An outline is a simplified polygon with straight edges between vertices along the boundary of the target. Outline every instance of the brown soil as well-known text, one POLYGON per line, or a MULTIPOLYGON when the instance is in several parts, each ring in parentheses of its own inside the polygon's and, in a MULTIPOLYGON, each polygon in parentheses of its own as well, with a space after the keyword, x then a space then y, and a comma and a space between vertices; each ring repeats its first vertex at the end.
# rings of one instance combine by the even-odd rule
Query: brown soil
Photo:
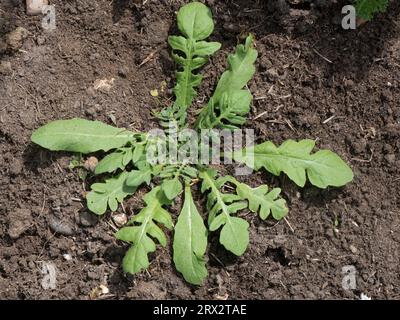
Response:
MULTIPOLYGON (((263 222, 251 215, 246 216, 251 225, 251 243, 244 257, 236 258, 224 251, 213 235, 208 255, 209 277, 204 286, 198 288, 187 285, 174 269, 170 260, 171 248, 159 248, 152 256, 149 271, 135 276, 125 276, 119 266, 126 247, 114 239, 109 214, 97 221, 86 216, 82 193, 92 179, 82 182, 76 171, 68 168, 72 155, 50 153, 29 143, 32 131, 51 120, 82 117, 142 130, 158 126, 150 111, 160 107, 149 92, 166 81, 168 89, 174 85, 174 67, 166 42, 168 34, 176 31, 175 13, 184 1, 150 0, 143 5, 136 5, 131 1, 53 0, 57 11, 57 30, 51 33, 44 32, 40 25, 41 17, 26 16, 23 1, 0 0, 0 39, 20 25, 30 31, 21 48, 15 52, 0 45, 1 72, 0 77, 0 299, 88 298, 94 288, 106 283, 111 292, 103 298, 131 299, 136 298, 165 299, 201 298, 262 299, 301 298, 311 299, 344 298, 357 299, 362 292, 375 299, 400 298, 400 138, 400 2, 394 1, 387 13, 354 31, 346 31, 340 28, 340 6, 320 7, 302 3, 288 7, 268 1, 207 1, 215 16, 216 30, 212 38, 223 43, 223 47, 204 70, 205 78, 197 101, 203 101, 209 95, 226 64, 226 55, 243 35, 250 31, 255 34, 259 53, 256 76, 249 86, 256 97, 250 119, 267 110, 261 118, 248 122, 247 127, 256 128, 259 139, 280 143, 285 139, 318 138, 318 147, 333 149, 351 165, 355 173, 354 182, 341 189, 319 190, 310 186, 300 190, 284 178, 276 178, 264 173, 257 173, 247 181, 253 185, 264 183, 282 186, 290 208, 287 222, 263 222), (56 290, 45 290, 42 286, 42 262, 53 263, 57 269, 56 290), (350 292, 342 289, 342 266, 353 265, 357 271, 357 289, 350 292), (110 92, 94 91, 94 80, 116 78, 110 92), (60 218, 65 225, 65 235, 55 235, 49 225, 60 218), (139 68, 140 63, 155 50, 154 58, 139 68), (72 260, 65 260, 64 254, 69 254, 72 260)), ((140 193, 125 203, 128 213, 137 212, 141 204, 140 193)), ((160 91, 162 102, 171 97, 171 90, 160 91)))

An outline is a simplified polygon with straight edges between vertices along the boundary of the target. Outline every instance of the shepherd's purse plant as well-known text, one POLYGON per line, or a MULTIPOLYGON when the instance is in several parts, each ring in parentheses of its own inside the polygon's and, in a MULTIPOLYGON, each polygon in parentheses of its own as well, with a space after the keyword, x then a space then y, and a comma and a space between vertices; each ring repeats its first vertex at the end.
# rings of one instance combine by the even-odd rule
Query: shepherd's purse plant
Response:
MULTIPOLYGON (((87 195, 87 208, 97 215, 103 215, 107 210, 116 211, 120 203, 127 197, 132 195, 143 185, 151 186, 149 191, 143 198, 145 205, 143 209, 132 217, 129 222, 116 233, 116 238, 132 244, 123 260, 123 271, 134 274, 149 267, 148 254, 156 250, 156 242, 165 247, 168 241, 163 229, 173 230, 173 260, 176 268, 190 284, 201 285, 207 275, 205 256, 208 244, 208 233, 219 231, 219 242, 229 251, 238 256, 243 255, 249 243, 249 223, 237 214, 245 209, 259 216, 263 220, 271 216, 277 220, 282 219, 288 212, 285 200, 280 197, 281 190, 263 185, 254 188, 239 181, 234 177, 219 174, 217 170, 208 165, 185 162, 171 163, 151 163, 146 155, 159 141, 147 133, 135 132, 111 126, 100 122, 81 119, 52 121, 35 131, 31 138, 34 143, 53 151, 68 151, 83 154, 88 154, 100 151, 108 153, 96 166, 94 174, 104 176, 104 182, 91 184, 91 190, 87 195), (192 194, 196 183, 205 198, 205 211, 199 210, 192 194), (175 222, 168 209, 178 197, 183 197, 183 205, 175 222)), ((198 71, 222 45, 218 43, 205 40, 213 33, 214 25, 210 10, 201 3, 193 2, 181 7, 177 15, 177 22, 181 35, 168 37, 168 42, 172 49, 172 55, 179 68, 176 74, 177 82, 174 88, 175 102, 156 114, 168 137, 188 127, 187 111, 196 95, 196 89, 203 79, 198 71)), ((311 184, 320 188, 343 186, 352 180, 353 172, 338 155, 328 150, 313 152, 315 141, 311 140, 294 141, 289 140, 278 146, 269 141, 235 150, 224 155, 254 170, 265 170, 278 177, 283 171, 297 186, 303 187, 308 179, 311 184)), ((253 37, 249 35, 243 44, 239 44, 234 53, 228 55, 228 69, 222 74, 211 98, 198 114, 194 129, 198 131, 205 129, 217 129, 234 130, 244 124, 252 102, 252 96, 246 85, 254 75, 257 53, 253 37)))

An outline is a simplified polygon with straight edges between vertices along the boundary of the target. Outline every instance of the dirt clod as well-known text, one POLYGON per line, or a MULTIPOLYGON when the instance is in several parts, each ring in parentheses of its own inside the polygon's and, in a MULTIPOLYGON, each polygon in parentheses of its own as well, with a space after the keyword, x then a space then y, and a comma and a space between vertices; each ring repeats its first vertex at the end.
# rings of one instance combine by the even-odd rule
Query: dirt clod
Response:
POLYGON ((84 227, 91 227, 95 226, 98 222, 98 217, 94 214, 87 211, 83 211, 79 213, 79 223, 84 227))
POLYGON ((0 75, 11 75, 12 73, 13 72, 11 63, 8 61, 1 61, 0 64, 0 75))
POLYGON ((9 49, 16 51, 20 49, 22 47, 24 40, 28 37, 29 33, 26 29, 22 27, 18 27, 13 31, 6 35, 6 42, 9 49))
POLYGON ((28 209, 17 209, 14 211, 9 213, 8 218, 9 221, 8 234, 12 239, 16 239, 20 237, 25 231, 27 231, 32 224, 33 218, 32 220, 31 211, 28 209))
POLYGON ((51 230, 56 233, 67 236, 72 236, 75 232, 74 227, 69 223, 55 216, 51 216, 48 223, 51 230))

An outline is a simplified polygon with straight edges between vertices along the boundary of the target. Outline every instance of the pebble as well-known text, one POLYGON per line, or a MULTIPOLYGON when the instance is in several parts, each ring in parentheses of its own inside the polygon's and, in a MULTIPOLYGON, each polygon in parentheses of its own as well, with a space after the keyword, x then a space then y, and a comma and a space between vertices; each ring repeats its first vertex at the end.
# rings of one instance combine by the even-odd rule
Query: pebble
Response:
POLYGON ((66 236, 70 236, 74 234, 75 232, 74 228, 67 222, 63 221, 60 219, 54 216, 51 216, 49 219, 49 226, 52 231, 66 236))
POLYGON ((69 254, 63 254, 63 258, 67 261, 71 261, 72 260, 72 256, 69 254))
POLYGON ((349 246, 350 251, 354 254, 356 254, 358 251, 356 247, 352 245, 349 246))
POLYGON ((96 157, 90 156, 84 163, 84 165, 85 169, 90 171, 94 172, 96 167, 98 163, 98 159, 96 157))
POLYGON ((117 227, 121 227, 125 225, 126 224, 128 220, 126 214, 122 213, 117 213, 119 214, 114 214, 112 217, 113 222, 114 222, 117 227))
POLYGON ((48 5, 48 0, 26 0, 27 14, 30 15, 38 15, 42 13, 42 10, 43 6, 48 5))

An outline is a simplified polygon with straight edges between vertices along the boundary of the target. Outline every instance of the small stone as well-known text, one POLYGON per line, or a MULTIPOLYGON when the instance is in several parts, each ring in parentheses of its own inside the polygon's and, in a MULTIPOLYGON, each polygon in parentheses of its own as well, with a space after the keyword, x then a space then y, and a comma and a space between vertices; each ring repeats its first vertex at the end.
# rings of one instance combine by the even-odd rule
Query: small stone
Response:
POLYGON ((113 222, 114 222, 117 227, 121 227, 125 225, 126 224, 128 220, 126 214, 122 213, 117 213, 119 214, 114 214, 112 217, 113 222))
POLYGON ((7 34, 6 38, 6 42, 9 48, 15 51, 19 50, 22 47, 23 41, 28 37, 29 31, 22 27, 17 27, 15 30, 7 34))
POLYGON ((99 79, 95 80, 93 88, 96 90, 104 92, 109 92, 112 87, 114 86, 115 78, 112 78, 108 79, 99 79))
POLYGON ((18 209, 14 211, 9 213, 9 225, 8 232, 9 236, 13 239, 17 239, 18 238, 27 230, 28 230, 32 223, 32 218, 31 213, 29 209, 18 209))
POLYGON ((96 167, 98 163, 98 159, 97 158, 92 156, 93 157, 89 157, 84 163, 84 165, 85 169, 90 171, 94 172, 96 167))
POLYGON ((28 15, 38 15, 42 13, 42 8, 46 5, 48 5, 48 0, 26 0, 27 12, 28 15))
POLYGON ((54 216, 51 216, 49 219, 49 226, 52 231, 66 236, 70 236, 74 234, 75 232, 74 228, 67 222, 63 221, 60 219, 54 216))
POLYGON ((349 248, 352 253, 355 254, 359 251, 357 249, 354 245, 350 245, 349 248))
POLYGON ((63 258, 67 261, 71 261, 72 260, 72 256, 69 254, 63 254, 63 258))
POLYGON ((11 75, 13 71, 12 68, 11 63, 8 61, 1 61, 0 66, 0 74, 5 75, 11 75))
POLYGON ((98 217, 91 213, 86 211, 82 211, 79 215, 79 223, 84 227, 91 227, 97 224, 98 220, 98 217))
POLYGON ((104 285, 101 284, 99 287, 101 289, 101 293, 104 294, 104 295, 109 293, 109 288, 104 285))

